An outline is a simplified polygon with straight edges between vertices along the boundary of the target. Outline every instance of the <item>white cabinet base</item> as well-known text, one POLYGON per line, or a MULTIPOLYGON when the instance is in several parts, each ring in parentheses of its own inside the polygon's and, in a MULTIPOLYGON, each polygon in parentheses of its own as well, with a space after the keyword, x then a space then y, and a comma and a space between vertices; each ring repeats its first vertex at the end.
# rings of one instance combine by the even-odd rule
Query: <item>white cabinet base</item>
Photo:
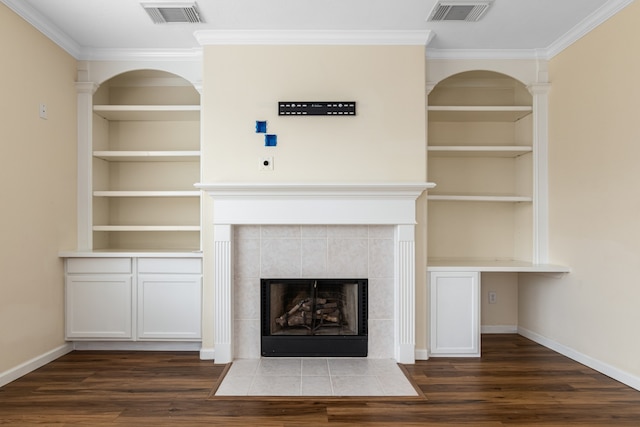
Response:
POLYGON ((133 288, 131 275, 121 274, 95 274, 91 275, 68 275, 66 279, 66 337, 70 339, 79 338, 117 339, 126 340, 133 339, 132 315, 133 309, 133 288))
POLYGON ((156 256, 149 258, 121 256, 117 258, 111 254, 103 256, 66 257, 65 285, 66 289, 66 339, 73 341, 130 341, 192 341, 197 342, 201 340, 202 262, 200 258, 189 257, 181 258, 156 256))
POLYGON ((201 336, 201 279, 199 275, 187 275, 158 274, 154 275, 138 275, 138 298, 137 323, 139 339, 176 339, 199 340, 201 336))
POLYGON ((429 273, 430 301, 430 357, 480 357, 480 301, 479 297, 480 281, 480 272, 444 272, 439 271, 429 273))

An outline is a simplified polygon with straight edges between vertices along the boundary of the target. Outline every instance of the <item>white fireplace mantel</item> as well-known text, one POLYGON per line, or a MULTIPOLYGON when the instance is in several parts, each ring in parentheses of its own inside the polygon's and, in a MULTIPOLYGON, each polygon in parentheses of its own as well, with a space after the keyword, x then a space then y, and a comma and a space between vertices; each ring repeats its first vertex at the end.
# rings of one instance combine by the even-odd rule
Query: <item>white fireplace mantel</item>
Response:
POLYGON ((425 182, 399 183, 203 183, 195 185, 210 194, 213 199, 215 273, 213 279, 214 309, 214 339, 216 364, 233 362, 233 275, 232 226, 237 225, 258 225, 335 224, 396 225, 394 244, 395 259, 394 266, 394 354, 398 363, 415 363, 415 248, 416 200, 426 189, 433 188, 436 184, 425 182))

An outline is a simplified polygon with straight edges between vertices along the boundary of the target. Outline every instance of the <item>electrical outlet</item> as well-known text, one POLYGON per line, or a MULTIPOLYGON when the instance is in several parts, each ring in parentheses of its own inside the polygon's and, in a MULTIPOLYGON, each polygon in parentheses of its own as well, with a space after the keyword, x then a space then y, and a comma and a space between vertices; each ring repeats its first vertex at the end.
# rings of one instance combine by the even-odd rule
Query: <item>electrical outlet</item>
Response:
POLYGON ((274 169, 274 161, 272 156, 268 156, 270 157, 262 157, 258 160, 260 161, 259 166, 259 170, 262 171, 273 171, 274 169))
POLYGON ((489 291, 491 292, 488 292, 488 300, 489 304, 495 304, 497 301, 497 292, 493 291, 489 291))
POLYGON ((47 119, 47 108, 46 104, 42 103, 40 104, 39 105, 39 117, 43 119, 47 119))

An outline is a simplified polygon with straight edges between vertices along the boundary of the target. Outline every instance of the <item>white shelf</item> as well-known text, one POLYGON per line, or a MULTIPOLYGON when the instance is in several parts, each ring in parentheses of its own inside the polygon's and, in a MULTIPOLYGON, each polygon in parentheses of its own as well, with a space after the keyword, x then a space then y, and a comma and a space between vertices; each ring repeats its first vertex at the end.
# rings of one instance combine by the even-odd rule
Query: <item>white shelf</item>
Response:
POLYGON ((94 191, 93 194, 96 197, 199 197, 201 193, 197 190, 193 191, 94 191))
POLYGON ((93 228, 94 231, 125 231, 123 232, 132 231, 196 231, 196 232, 200 231, 200 226, 180 226, 174 225, 166 226, 146 225, 142 226, 136 225, 94 225, 93 228))
POLYGON ((484 121, 503 122, 514 122, 532 113, 532 106, 434 106, 428 107, 430 121, 463 122, 480 122, 484 121))
POLYGON ((129 121, 195 121, 200 119, 200 105, 94 105, 93 110, 95 113, 108 120, 129 121))
POLYGON ((491 272, 505 272, 558 273, 568 273, 572 270, 567 266, 548 264, 535 264, 527 261, 511 260, 504 260, 450 259, 429 259, 427 262, 427 271, 468 271, 491 272))
POLYGON ((473 146, 443 145, 437 146, 429 146, 428 149, 429 154, 434 157, 497 157, 514 158, 533 151, 531 146, 473 146))
POLYGON ((93 156, 107 161, 128 162, 155 161, 161 162, 182 161, 198 161, 200 158, 200 151, 94 151, 93 156))
POLYGON ((532 202, 532 197, 526 196, 507 196, 485 195, 437 195, 429 194, 427 197, 428 200, 437 201, 454 201, 477 202, 532 202))

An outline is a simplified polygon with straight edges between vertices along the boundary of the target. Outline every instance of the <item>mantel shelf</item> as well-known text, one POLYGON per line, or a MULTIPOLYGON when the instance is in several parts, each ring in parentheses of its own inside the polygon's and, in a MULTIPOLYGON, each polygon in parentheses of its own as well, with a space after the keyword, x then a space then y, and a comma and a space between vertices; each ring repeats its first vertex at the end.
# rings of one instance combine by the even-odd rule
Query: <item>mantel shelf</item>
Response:
POLYGON ((200 158, 200 151, 94 151, 92 156, 108 161, 126 162, 159 161, 163 162, 172 161, 198 161, 200 158))
POLYGON ((533 151, 531 146, 477 146, 449 145, 433 145, 428 147, 429 155, 435 157, 497 157, 514 158, 533 151))
POLYGON ((200 105, 94 105, 93 109, 96 114, 108 120, 131 121, 195 121, 200 119, 200 105))
POLYGON ((259 183, 243 182, 229 183, 199 183, 194 186, 205 191, 212 197, 215 208, 214 225, 221 224, 323 224, 327 225, 338 224, 343 225, 356 224, 361 225, 416 224, 416 199, 426 190, 434 187, 435 183, 425 182, 365 182, 339 183, 285 182, 259 183))

